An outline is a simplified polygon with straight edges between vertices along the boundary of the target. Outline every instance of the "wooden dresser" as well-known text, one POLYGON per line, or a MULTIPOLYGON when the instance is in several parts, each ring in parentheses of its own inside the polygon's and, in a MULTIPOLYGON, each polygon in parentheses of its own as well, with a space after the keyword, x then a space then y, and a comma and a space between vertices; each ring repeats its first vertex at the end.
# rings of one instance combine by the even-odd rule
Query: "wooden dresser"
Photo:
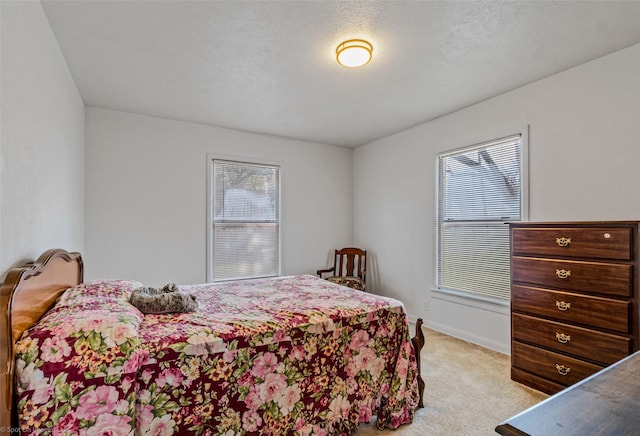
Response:
POLYGON ((638 222, 568 222, 564 223, 511 223, 511 277, 512 379, 551 395, 583 379, 639 349, 638 252, 638 222))

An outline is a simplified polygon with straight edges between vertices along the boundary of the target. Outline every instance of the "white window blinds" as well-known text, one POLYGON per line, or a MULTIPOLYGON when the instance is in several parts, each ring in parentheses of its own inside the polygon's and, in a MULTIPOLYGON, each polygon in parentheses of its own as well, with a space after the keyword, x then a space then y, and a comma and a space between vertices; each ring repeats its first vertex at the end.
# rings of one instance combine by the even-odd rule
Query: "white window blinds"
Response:
POLYGON ((264 165, 218 160, 213 160, 212 249, 212 268, 214 281, 275 276, 279 275, 279 167, 271 165, 264 165))
POLYGON ((508 221, 520 221, 522 214, 522 187, 521 178, 522 146, 521 135, 485 143, 460 151, 440 155, 438 159, 439 174, 438 197, 438 287, 508 300, 510 296, 510 246, 508 221))

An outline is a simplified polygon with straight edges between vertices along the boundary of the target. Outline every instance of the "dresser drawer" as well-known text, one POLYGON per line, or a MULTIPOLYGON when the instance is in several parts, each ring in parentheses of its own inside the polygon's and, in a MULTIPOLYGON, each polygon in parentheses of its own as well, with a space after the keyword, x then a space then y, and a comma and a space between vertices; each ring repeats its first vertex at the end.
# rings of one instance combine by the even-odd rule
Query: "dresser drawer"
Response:
POLYGON ((583 257, 622 260, 629 260, 633 259, 632 228, 573 228, 512 228, 512 251, 514 255, 520 255, 574 257, 583 257))
POLYGON ((565 292, 555 291, 518 285, 512 285, 511 294, 511 303, 512 311, 530 314, 562 322, 612 330, 617 332, 630 333, 630 314, 631 302, 598 297, 587 296, 565 292))
POLYGON ((626 337, 604 333, 589 329, 515 313, 512 316, 512 335, 514 339, 577 356, 583 358, 599 362, 605 365, 611 364, 627 356, 631 351, 631 340, 626 337))
POLYGON ((633 266, 629 264, 622 264, 576 261, 567 261, 551 259, 542 259, 513 256, 511 266, 512 281, 517 282, 529 283, 547 287, 581 291, 627 297, 632 295, 633 283, 632 278, 633 266))
POLYGON ((557 353, 541 349, 514 341, 512 350, 513 356, 512 362, 514 367, 522 370, 527 371, 565 386, 571 385, 603 369, 603 367, 589 363, 557 353))

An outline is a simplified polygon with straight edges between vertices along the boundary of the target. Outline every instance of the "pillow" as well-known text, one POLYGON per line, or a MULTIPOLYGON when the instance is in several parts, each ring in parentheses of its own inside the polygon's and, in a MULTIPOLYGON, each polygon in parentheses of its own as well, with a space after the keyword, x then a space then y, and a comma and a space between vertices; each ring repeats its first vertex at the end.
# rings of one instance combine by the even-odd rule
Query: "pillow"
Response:
POLYGON ((58 297, 57 306, 64 306, 83 305, 88 303, 101 302, 125 302, 129 299, 130 295, 133 290, 143 286, 140 282, 128 280, 96 280, 79 284, 72 288, 68 289, 58 297))

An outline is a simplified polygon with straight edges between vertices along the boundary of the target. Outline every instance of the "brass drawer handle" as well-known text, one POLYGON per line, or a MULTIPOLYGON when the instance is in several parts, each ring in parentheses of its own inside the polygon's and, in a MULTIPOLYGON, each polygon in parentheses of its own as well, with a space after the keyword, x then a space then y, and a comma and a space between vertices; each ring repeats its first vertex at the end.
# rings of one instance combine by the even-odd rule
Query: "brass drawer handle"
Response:
POLYGON ((566 335, 563 333, 557 333, 556 331, 556 337, 559 343, 566 343, 570 342, 571 338, 571 336, 570 335, 566 335))
POLYGON ((559 269, 561 270, 556 270, 556 276, 561 279, 566 279, 570 277, 571 275, 571 271, 569 270, 559 269))
POLYGON ((564 376, 568 375, 571 369, 571 368, 562 365, 557 364, 555 365, 558 372, 560 374, 564 376))
POLYGON ((556 307, 561 311, 566 311, 571 308, 571 303, 569 303, 562 301, 556 301, 556 307))
POLYGON ((571 238, 559 237, 561 238, 556 238, 556 243, 561 247, 566 247, 570 245, 571 243, 571 238))

